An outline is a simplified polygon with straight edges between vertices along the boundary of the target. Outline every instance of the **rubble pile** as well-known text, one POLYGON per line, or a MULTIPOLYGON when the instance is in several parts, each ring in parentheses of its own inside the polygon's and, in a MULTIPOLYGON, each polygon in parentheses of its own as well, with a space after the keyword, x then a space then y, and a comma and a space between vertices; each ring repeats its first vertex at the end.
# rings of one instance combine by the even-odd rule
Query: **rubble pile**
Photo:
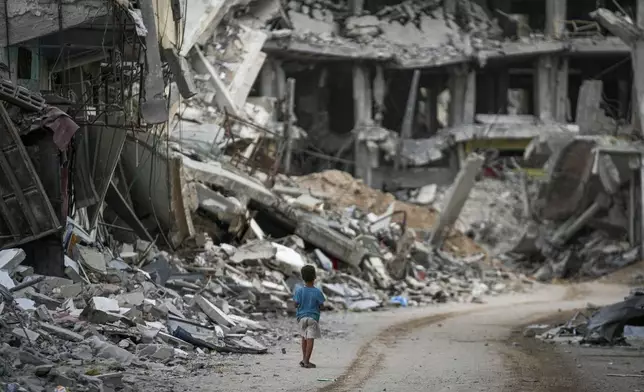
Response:
MULTIPOLYGON (((273 326, 275 319, 293 312, 292 293, 301 282, 298 273, 304 264, 314 264, 319 270, 319 286, 327 297, 326 310, 366 311, 391 306, 418 306, 449 301, 483 302, 485 296, 530 288, 531 282, 518 275, 485 267, 481 262, 486 256, 482 253, 472 253, 467 257, 456 256, 447 248, 431 251, 421 230, 417 232, 395 219, 395 206, 402 203, 394 201, 379 215, 369 211, 370 205, 327 208, 322 193, 303 188, 286 186, 286 177, 280 176, 283 180, 273 191, 262 187, 263 192, 275 198, 273 207, 295 216, 300 224, 307 223, 311 234, 299 227, 293 233, 271 240, 271 227, 258 217, 242 224, 246 233, 231 243, 216 241, 207 233, 199 233, 174 254, 161 250, 155 244, 141 240, 108 248, 73 223, 67 226, 66 247, 70 250, 65 258, 65 278, 33 274, 33 269, 22 265, 24 251, 11 249, 0 252, 0 284, 4 294, 0 312, 0 338, 7 363, 5 379, 14 380, 23 385, 51 386, 60 385, 79 390, 96 390, 101 385, 115 389, 124 388, 123 367, 131 365, 144 368, 152 363, 166 364, 170 369, 187 361, 204 361, 212 353, 262 354, 276 346, 283 337, 273 326), (338 248, 347 242, 352 248, 350 253, 337 253, 338 248), (333 240, 327 243, 317 242, 321 237, 333 240)), ((297 178, 287 184, 305 183, 314 188, 312 179, 297 178)), ((228 192, 245 202, 232 183, 228 192)), ((211 225, 222 225, 216 214, 210 215, 211 225)), ((255 184, 253 177, 244 176, 237 180, 255 184)), ((201 182, 211 198, 217 192, 201 182)), ((207 219, 198 208, 193 218, 207 219)), ((240 230, 237 224, 228 223, 229 230, 240 230)), ((195 164, 183 155, 187 167, 195 164)), ((200 207, 209 208, 203 198, 200 207)))
MULTIPOLYGON (((516 244, 520 238, 529 218, 526 214, 524 191, 525 177, 519 173, 509 172, 503 179, 484 177, 474 185, 455 226, 457 230, 473 238, 476 243, 486 248, 491 254, 496 255, 510 251, 516 244)), ((438 193, 433 204, 434 208, 440 210, 446 194, 445 189, 438 193)))
POLYGON ((528 326, 523 335, 529 337, 533 336, 542 340, 554 343, 579 344, 587 346, 594 345, 641 345, 644 341, 644 290, 640 288, 631 290, 630 294, 623 301, 598 309, 592 305, 588 305, 587 311, 590 316, 586 316, 583 312, 576 312, 574 316, 564 324, 553 327, 546 324, 528 326))
MULTIPOLYGON (((298 274, 303 264, 312 263, 319 267, 321 288, 329 298, 328 309, 365 310, 379 308, 389 303, 407 306, 455 300, 481 302, 483 296, 515 289, 523 283, 520 278, 497 271, 483 271, 477 263, 484 255, 475 255, 469 260, 462 260, 442 251, 431 252, 417 239, 412 231, 392 221, 393 202, 382 216, 361 211, 356 207, 329 211, 304 188, 296 188, 297 197, 284 196, 283 201, 303 214, 316 211, 316 225, 325 225, 363 251, 355 264, 347 265, 352 259, 337 259, 293 234, 270 241, 253 219, 248 230, 255 235, 233 245, 214 241, 205 233, 197 234, 188 250, 170 254, 143 240, 109 249, 75 224, 68 225, 65 264, 66 278, 35 275, 32 268, 20 265, 25 256, 21 250, 6 250, 1 253, 0 282, 5 292, 1 314, 3 351, 14 366, 4 370, 20 369, 21 384, 62 385, 80 390, 107 383, 121 383, 122 375, 104 372, 110 367, 103 360, 145 366, 146 362, 176 363, 213 352, 226 353, 264 353, 281 338, 267 325, 266 313, 282 315, 294 310, 291 295, 299 281, 298 274), (79 370, 79 365, 101 367, 98 378, 79 370)), ((203 196, 194 217, 208 209, 217 223, 228 222, 229 229, 239 226, 231 223, 240 211, 225 216, 208 201, 220 200, 212 186, 219 178, 199 183, 203 196)), ((253 183, 259 194, 232 191, 237 196, 278 201, 277 192, 294 195, 292 190, 276 186, 276 194, 238 172, 236 178, 230 178, 228 193, 241 183, 253 183)), ((183 155, 190 179, 201 178, 194 173, 225 166, 196 162, 183 155)), ((222 172, 231 177, 234 172, 222 172)))
MULTIPOLYGON (((434 224, 438 215, 435 209, 400 201, 392 194, 379 191, 368 187, 362 182, 355 179, 348 173, 335 170, 331 170, 293 178, 294 182, 300 187, 324 198, 330 208, 337 207, 343 208, 355 206, 364 211, 368 211, 378 214, 384 214, 393 204, 393 211, 399 212, 400 216, 404 213, 406 226, 421 232, 429 232, 434 224)), ((453 230, 447 240, 445 245, 450 252, 460 256, 469 256, 483 252, 482 248, 470 238, 464 235, 462 231, 453 230)))

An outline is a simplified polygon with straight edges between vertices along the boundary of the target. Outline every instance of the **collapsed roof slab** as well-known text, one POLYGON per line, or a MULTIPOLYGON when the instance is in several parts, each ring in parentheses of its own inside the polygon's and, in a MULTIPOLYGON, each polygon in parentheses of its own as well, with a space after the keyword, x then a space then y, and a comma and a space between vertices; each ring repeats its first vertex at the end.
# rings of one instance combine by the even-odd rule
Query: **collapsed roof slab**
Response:
POLYGON ((499 43, 498 47, 494 48, 478 50, 469 55, 462 53, 456 53, 440 56, 433 53, 403 59, 396 55, 390 68, 401 69, 436 68, 473 61, 477 61, 483 67, 490 61, 504 61, 549 54, 566 53, 572 55, 612 55, 629 54, 629 47, 615 37, 597 37, 595 38, 574 38, 562 41, 556 41, 543 39, 526 42, 516 41, 499 43))
POLYGON ((294 39, 270 39, 264 44, 263 51, 267 53, 277 54, 288 57, 304 59, 313 59, 321 61, 362 60, 383 61, 393 60, 393 55, 390 51, 352 43, 314 43, 302 41, 294 39))
POLYGON ((571 55, 604 55, 602 54, 611 55, 619 54, 622 55, 630 55, 630 48, 622 41, 618 37, 610 36, 612 37, 590 38, 575 38, 568 41, 569 45, 569 51, 571 55))
POLYGON ((92 21, 107 15, 112 5, 106 0, 70 0, 59 2, 55 0, 43 1, 21 0, 0 0, 0 46, 8 46, 53 33, 63 29, 68 29, 92 21), (60 21, 58 15, 63 15, 60 21), (61 8, 59 11, 59 3, 61 8))
POLYGON ((477 139, 528 139, 536 137, 542 134, 563 133, 578 133, 578 126, 571 124, 551 123, 553 124, 516 124, 507 123, 503 124, 495 124, 494 126, 486 125, 464 125, 446 130, 446 131, 455 143, 465 142, 477 139))
POLYGON ((434 52, 428 55, 405 59, 397 58, 390 68, 403 69, 411 69, 441 67, 451 65, 468 62, 476 60, 483 67, 489 60, 505 60, 511 58, 529 57, 536 56, 543 54, 553 54, 558 52, 562 52, 566 49, 566 45, 562 42, 552 41, 537 41, 535 42, 504 42, 494 49, 487 49, 476 51, 469 55, 462 53, 451 54, 442 56, 437 56, 434 52))

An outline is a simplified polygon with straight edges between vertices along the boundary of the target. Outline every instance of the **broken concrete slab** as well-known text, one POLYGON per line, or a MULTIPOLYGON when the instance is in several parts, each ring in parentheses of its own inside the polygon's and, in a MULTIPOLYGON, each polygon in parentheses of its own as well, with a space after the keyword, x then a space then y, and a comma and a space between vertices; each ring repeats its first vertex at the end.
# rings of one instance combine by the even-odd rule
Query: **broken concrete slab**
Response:
POLYGON ((195 184, 195 188, 197 192, 197 196, 200 208, 216 217, 223 222, 234 224, 238 219, 242 219, 245 217, 246 209, 238 202, 221 194, 202 184, 195 184))
POLYGON ((103 341, 97 336, 93 336, 84 341, 91 346, 94 351, 95 355, 100 358, 109 359, 113 359, 117 361, 124 366, 129 366, 132 362, 134 358, 134 355, 126 350, 110 343, 103 341))
POLYGON ((12 334, 20 338, 25 339, 32 343, 36 343, 40 337, 41 335, 38 333, 27 328, 24 328, 18 327, 11 330, 12 334))
POLYGON ((245 245, 236 250, 234 254, 228 259, 232 262, 236 264, 249 261, 264 260, 268 260, 272 258, 276 255, 277 250, 271 243, 264 241, 257 241, 245 245))
POLYGON ((189 99, 198 93, 190 67, 185 57, 179 55, 175 48, 164 49, 164 56, 170 67, 177 85, 179 92, 184 99, 189 99))
POLYGON ((233 79, 228 87, 235 106, 239 108, 244 107, 251 89, 255 82, 264 62, 266 55, 261 51, 268 37, 266 33, 260 30, 255 30, 240 24, 239 42, 243 45, 242 53, 239 57, 239 64, 234 71, 233 79))
POLYGON ((307 216, 301 215, 295 230, 295 234, 324 251, 325 253, 334 257, 348 264, 356 267, 359 266, 367 252, 364 248, 360 246, 354 241, 330 228, 327 222, 320 218, 313 216, 307 216))
POLYGON ((24 250, 20 249, 7 249, 0 251, 0 270, 11 272, 24 260, 26 256, 24 250))
POLYGON ((83 276, 82 278, 80 267, 77 262, 72 259, 66 255, 64 257, 65 274, 74 282, 79 282, 83 281, 83 276))
POLYGON ((276 249, 275 258, 269 262, 272 263, 282 272, 288 276, 299 273, 301 269, 306 263, 305 261, 299 253, 292 249, 283 245, 275 243, 270 244, 276 249))
POLYGON ((79 334, 64 328, 51 324, 43 322, 38 323, 42 329, 49 333, 57 336, 66 340, 76 342, 80 342, 84 340, 83 336, 79 334))
POLYGON ((0 285, 2 285, 8 289, 11 289, 15 287, 15 283, 7 271, 3 270, 0 270, 0 285))
POLYGON ((182 156, 185 172, 188 177, 197 181, 210 185, 215 188, 219 189, 223 189, 241 198, 245 198, 270 206, 277 202, 277 197, 267 188, 262 184, 243 173, 226 167, 221 162, 199 162, 184 156, 182 156))
POLYGON ((95 249, 95 248, 77 245, 77 248, 81 256, 83 264, 92 271, 103 274, 107 274, 107 261, 104 254, 95 249))
POLYGON ((475 154, 471 154, 467 159, 463 167, 459 173, 446 198, 445 205, 442 209, 438 220, 432 231, 432 235, 430 239, 430 244, 437 248, 441 246, 446 230, 454 224, 468 198, 475 181, 476 177, 479 173, 484 161, 482 156, 475 154))
POLYGON ((324 203, 323 201, 312 196, 308 194, 302 194, 293 200, 293 204, 307 211, 312 212, 316 211, 322 207, 324 203))
POLYGON ((42 305, 46 306, 50 310, 55 310, 62 305, 62 302, 40 293, 35 292, 27 293, 27 297, 32 300, 33 300, 36 305, 42 305))
POLYGON ((212 321, 221 326, 229 327, 233 327, 236 325, 222 310, 218 308, 213 304, 201 295, 197 295, 195 298, 195 302, 199 307, 212 321))

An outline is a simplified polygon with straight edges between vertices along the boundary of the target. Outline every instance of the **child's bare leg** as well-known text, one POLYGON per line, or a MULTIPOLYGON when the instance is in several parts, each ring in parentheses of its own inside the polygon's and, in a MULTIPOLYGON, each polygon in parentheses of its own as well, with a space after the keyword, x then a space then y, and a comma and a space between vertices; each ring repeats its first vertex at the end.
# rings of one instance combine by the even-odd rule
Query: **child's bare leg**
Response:
POLYGON ((306 363, 307 342, 307 340, 303 335, 302 338, 301 344, 302 352, 302 362, 305 363, 306 363))
POLYGON ((304 363, 306 364, 310 364, 310 357, 311 357, 314 346, 314 339, 305 339, 307 340, 306 347, 306 351, 304 359, 304 363))

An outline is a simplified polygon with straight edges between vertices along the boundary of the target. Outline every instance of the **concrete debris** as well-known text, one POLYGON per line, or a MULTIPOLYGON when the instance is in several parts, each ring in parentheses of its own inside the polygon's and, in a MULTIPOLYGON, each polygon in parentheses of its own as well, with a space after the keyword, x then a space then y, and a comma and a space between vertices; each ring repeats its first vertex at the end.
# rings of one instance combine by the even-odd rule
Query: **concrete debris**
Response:
POLYGON ((20 265, 25 258, 25 252, 21 249, 7 249, 0 251, 0 270, 11 272, 20 265))
POLYGON ((642 347, 644 320, 644 290, 640 288, 631 289, 630 293, 623 301, 603 307, 598 309, 589 303, 585 311, 576 312, 573 317, 563 324, 555 325, 539 325, 529 326, 524 333, 524 335, 555 343, 576 344, 587 346, 596 345, 634 345, 642 347))
MULTIPOLYGON (((638 261, 642 247, 642 149, 621 122, 630 115, 630 80, 580 80, 582 99, 568 99, 568 58, 577 52, 611 52, 610 37, 568 39, 554 31, 532 32, 525 15, 494 14, 480 1, 407 0, 386 5, 318 0, 199 1, 183 10, 180 2, 119 1, 136 22, 129 28, 145 40, 146 73, 128 65, 137 46, 102 51, 113 55, 83 64, 49 58, 37 59, 43 76, 82 66, 83 72, 69 72, 96 105, 75 114, 93 117, 109 108, 117 111, 103 120, 115 123, 106 144, 102 128, 79 128, 65 112, 81 99, 59 79, 53 91, 70 91, 70 97, 41 96, 0 76, 0 131, 13 143, 5 151, 29 152, 17 173, 39 173, 24 188, 8 189, 1 219, 7 223, 0 238, 7 239, 0 254, 0 355, 13 366, 10 382, 36 375, 45 390, 60 385, 73 390, 129 390, 128 367, 178 372, 209 367, 212 355, 273 353, 289 335, 278 324, 295 313, 292 295, 301 282, 300 269, 308 264, 317 267, 317 284, 327 297, 323 311, 373 312, 392 307, 416 307, 448 302, 484 303, 487 297, 530 289, 536 280, 597 277, 638 261), (534 75, 534 90, 509 88, 509 66, 486 62, 537 56, 536 69, 512 69, 512 76, 534 75), (24 144, 21 137, 47 123, 55 153, 38 143, 24 144), (89 76, 120 72, 97 89, 89 76), (43 198, 43 202, 27 210, 22 199, 9 194, 43 198), (59 167, 79 178, 54 178, 46 169, 59 167), (74 165, 45 158, 67 159, 67 146, 73 141, 74 165), (571 124, 570 102, 577 103, 577 124, 571 124), (605 95, 620 105, 617 121, 605 95), (392 102, 400 102, 411 96, 402 113, 392 102), (161 56, 169 63, 169 73, 163 71, 161 56), (141 99, 126 98, 125 87, 141 99), (608 135, 629 134, 629 141, 608 135)), ((535 327, 525 334, 615 341, 624 326, 641 326, 640 296, 591 316, 586 335, 577 320, 550 332, 535 327)), ((43 81, 19 78, 40 91, 43 81)), ((21 183, 12 177, 1 183, 21 183)))

